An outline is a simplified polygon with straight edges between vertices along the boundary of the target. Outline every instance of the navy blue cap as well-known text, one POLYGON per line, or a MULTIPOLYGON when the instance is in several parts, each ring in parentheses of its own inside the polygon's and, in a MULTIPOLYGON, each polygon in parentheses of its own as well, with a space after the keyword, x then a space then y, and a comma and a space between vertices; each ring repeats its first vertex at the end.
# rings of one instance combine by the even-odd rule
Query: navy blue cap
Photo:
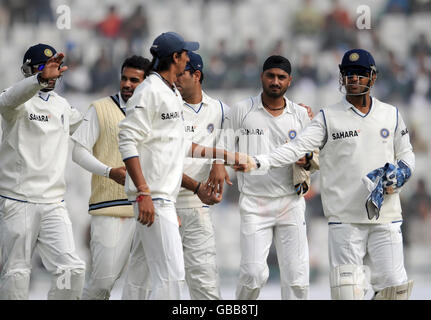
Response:
POLYGON ((187 70, 191 70, 195 71, 198 70, 202 72, 203 68, 203 63, 202 59, 200 55, 191 51, 189 53, 188 51, 189 61, 184 69, 187 70))
POLYGON ((150 49, 152 55, 158 58, 162 58, 167 57, 176 52, 179 52, 183 50, 190 51, 194 51, 199 49, 199 42, 186 42, 182 36, 174 32, 167 32, 161 34, 154 40, 153 44, 150 49))
POLYGON ((44 63, 58 52, 53 48, 53 47, 46 44, 42 44, 40 43, 38 44, 30 47, 26 52, 23 58, 23 64, 24 64, 28 61, 28 65, 36 65, 42 63, 44 63))
POLYGON ((377 71, 376 66, 374 59, 371 54, 367 51, 363 49, 353 49, 346 52, 343 57, 340 66, 339 64, 340 71, 351 69, 365 69, 370 70, 377 71))

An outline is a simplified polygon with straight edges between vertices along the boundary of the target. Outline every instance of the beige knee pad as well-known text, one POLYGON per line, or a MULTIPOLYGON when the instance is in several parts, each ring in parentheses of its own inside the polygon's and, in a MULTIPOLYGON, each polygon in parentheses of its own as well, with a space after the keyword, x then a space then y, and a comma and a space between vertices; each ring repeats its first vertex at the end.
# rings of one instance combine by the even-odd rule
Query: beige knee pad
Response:
POLYGON ((413 285, 413 280, 411 280, 407 282, 397 286, 393 286, 385 288, 381 291, 377 292, 373 298, 375 300, 408 300, 411 294, 413 285))
POLYGON ((337 266, 330 271, 331 298, 334 300, 362 300, 367 292, 369 273, 367 267, 363 265, 346 264, 337 266))

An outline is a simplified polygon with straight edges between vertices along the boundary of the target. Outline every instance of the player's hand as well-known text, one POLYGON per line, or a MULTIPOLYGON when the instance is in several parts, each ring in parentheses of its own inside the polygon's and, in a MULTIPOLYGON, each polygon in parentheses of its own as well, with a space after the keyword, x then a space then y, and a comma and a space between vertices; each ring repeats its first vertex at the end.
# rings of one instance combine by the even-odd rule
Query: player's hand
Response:
POLYGON ((314 114, 312 110, 311 107, 308 106, 302 103, 299 103, 299 105, 305 108, 306 108, 308 115, 311 121, 312 118, 313 120, 314 114))
POLYGON ((307 164, 307 160, 305 156, 301 158, 295 163, 298 165, 302 167, 303 167, 307 164))
POLYGON ((63 53, 57 53, 49 59, 47 61, 41 73, 41 77, 48 80, 55 79, 59 78, 68 68, 67 66, 62 66, 61 68, 61 65, 65 56, 63 53))
POLYGON ((153 203, 151 196, 143 196, 141 200, 138 202, 139 214, 138 218, 137 220, 144 225, 146 225, 149 227, 153 224, 155 216, 155 211, 153 203))
POLYGON ((197 194, 199 198, 202 202, 203 203, 207 205, 212 205, 221 202, 222 198, 222 194, 217 195, 213 190, 211 186, 210 188, 206 183, 201 183, 201 184, 198 190, 197 194))
POLYGON ((239 165, 235 164, 233 167, 235 171, 248 172, 249 172, 256 169, 257 167, 257 165, 252 156, 246 155, 246 161, 238 164, 239 165))
POLYGON ((228 172, 227 172, 223 163, 214 162, 207 181, 206 184, 209 187, 210 191, 209 196, 211 192, 215 192, 217 194, 222 195, 223 193, 223 188, 225 180, 228 185, 232 185, 228 172))
POLYGON ((125 184, 126 171, 126 167, 124 166, 121 167, 113 168, 110 170, 109 177, 111 179, 118 183, 118 184, 123 185, 125 184))

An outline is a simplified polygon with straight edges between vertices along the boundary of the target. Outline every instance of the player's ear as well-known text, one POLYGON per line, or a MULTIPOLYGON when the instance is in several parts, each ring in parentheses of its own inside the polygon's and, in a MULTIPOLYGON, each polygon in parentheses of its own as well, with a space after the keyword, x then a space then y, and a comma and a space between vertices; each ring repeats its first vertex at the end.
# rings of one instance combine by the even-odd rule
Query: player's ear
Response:
POLYGON ((199 82, 202 75, 201 71, 200 70, 196 70, 193 74, 193 75, 198 82, 199 82))
POLYGON ((291 82, 293 78, 291 75, 288 75, 288 87, 290 87, 291 83, 291 82))

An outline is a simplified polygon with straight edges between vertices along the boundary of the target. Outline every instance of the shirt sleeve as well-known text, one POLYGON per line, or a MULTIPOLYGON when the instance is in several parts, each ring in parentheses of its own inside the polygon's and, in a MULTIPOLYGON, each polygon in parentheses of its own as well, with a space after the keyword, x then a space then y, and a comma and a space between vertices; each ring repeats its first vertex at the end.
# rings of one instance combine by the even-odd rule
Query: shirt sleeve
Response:
POLYGON ((410 142, 410 139, 407 127, 401 115, 397 110, 398 117, 396 131, 395 129, 394 146, 394 152, 397 163, 400 159, 407 164, 412 172, 414 171, 415 167, 415 157, 412 146, 410 142))
POLYGON ((98 118, 96 109, 92 106, 91 106, 85 115, 83 120, 77 129, 76 129, 71 138, 76 142, 85 147, 88 151, 92 153, 93 148, 95 144, 99 137, 100 131, 98 118))
POLYGON ((35 75, 24 79, 16 83, 16 84, 0 93, 0 114, 4 114, 14 109, 23 104, 34 96, 42 87, 39 83, 37 79, 37 75, 35 75))
POLYGON ((326 137, 326 127, 323 112, 321 112, 315 116, 311 122, 301 131, 295 139, 279 147, 271 153, 266 155, 261 155, 255 156, 261 164, 260 170, 265 170, 277 167, 283 167, 292 164, 302 157, 308 152, 315 150, 317 148, 323 147, 326 137))
POLYGON ((218 147, 222 148, 231 152, 235 152, 237 149, 239 123, 238 119, 240 118, 239 113, 239 108, 236 104, 231 108, 229 108, 228 112, 225 113, 225 117, 223 125, 223 129, 219 139, 218 147))
POLYGON ((89 150, 88 150, 83 146, 79 143, 75 141, 72 153, 72 160, 83 168, 90 172, 101 176, 105 176, 109 175, 110 167, 104 164, 91 154, 89 150))
POLYGON ((83 116, 81 112, 72 106, 69 106, 70 110, 70 120, 69 125, 70 135, 72 135, 76 130, 79 126, 83 120, 83 116))
POLYGON ((139 156, 138 145, 151 133, 152 127, 152 123, 155 112, 151 97, 146 100, 142 93, 136 96, 132 96, 127 103, 127 116, 119 124, 119 149, 123 160, 133 157, 139 156))

